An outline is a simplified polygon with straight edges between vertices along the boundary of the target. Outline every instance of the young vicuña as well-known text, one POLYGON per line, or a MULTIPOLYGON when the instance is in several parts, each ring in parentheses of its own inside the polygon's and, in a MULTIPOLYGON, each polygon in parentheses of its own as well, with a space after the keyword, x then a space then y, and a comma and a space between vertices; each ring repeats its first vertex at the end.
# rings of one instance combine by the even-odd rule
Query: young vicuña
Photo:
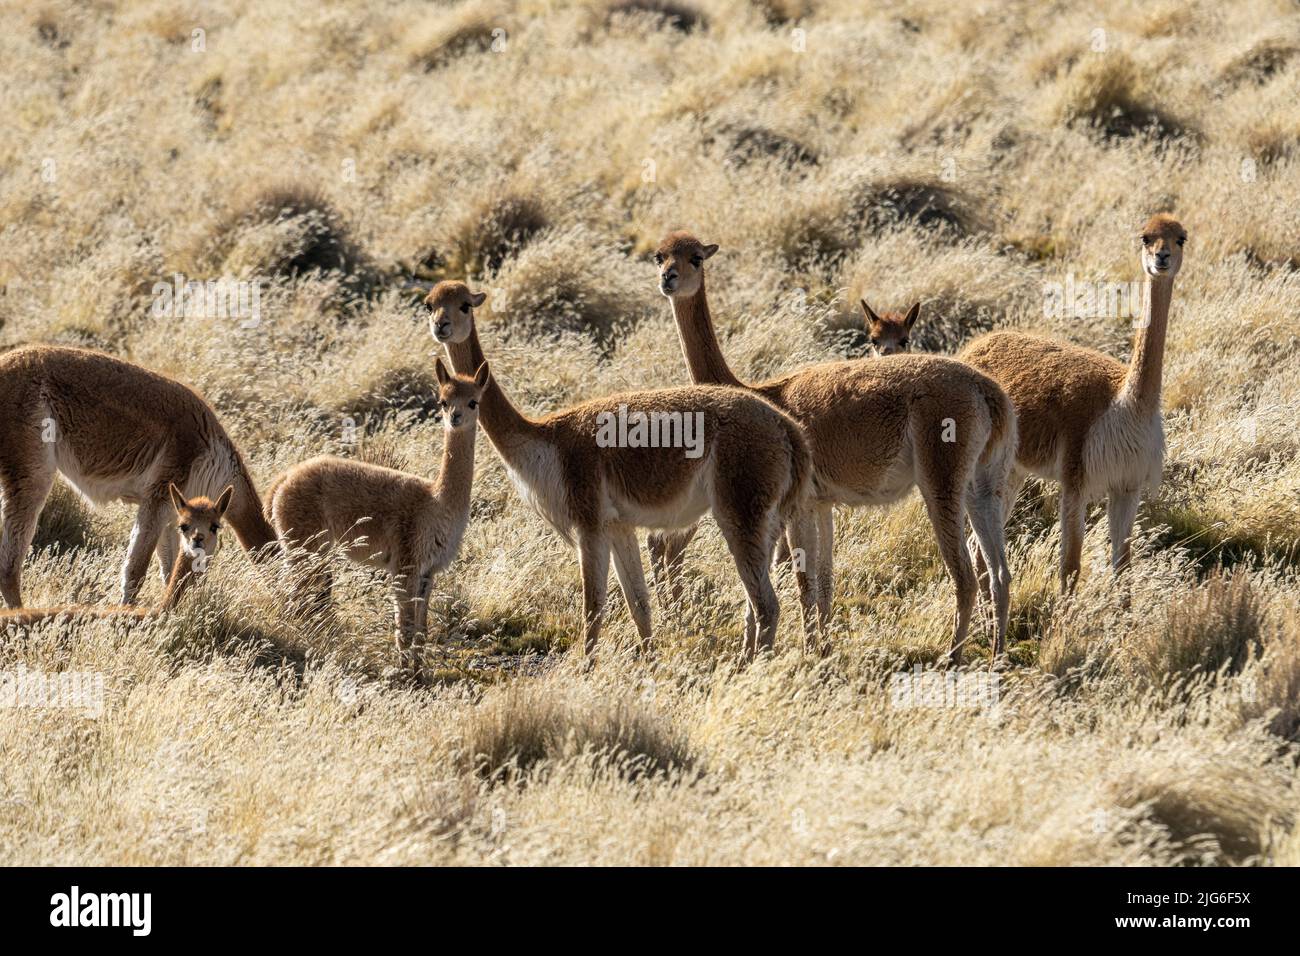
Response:
MULTIPOLYGON (((481 362, 473 376, 451 376, 437 358, 438 403, 445 430, 442 464, 436 481, 389 468, 330 456, 318 456, 293 467, 274 482, 267 495, 266 512, 285 544, 292 542, 320 551, 331 545, 342 545, 351 559, 385 571, 392 578, 397 648, 404 667, 418 675, 422 672, 421 652, 427 630, 428 601, 434 575, 446 569, 456 557, 469 519, 479 405, 490 378, 488 365, 481 362)), ((318 568, 300 582, 300 596, 312 589, 320 605, 329 605, 330 577, 328 569, 318 568)))
POLYGON ((169 496, 174 507, 177 539, 176 555, 161 600, 154 606, 147 608, 129 605, 110 606, 74 605, 37 609, 23 608, 0 611, 0 626, 30 625, 58 617, 141 620, 157 617, 173 609, 194 581, 207 571, 208 562, 216 555, 220 547, 220 524, 232 499, 234 488, 228 486, 215 502, 203 496, 186 499, 175 485, 169 485, 169 496))
POLYGON ((868 304, 864 298, 859 301, 866 319, 865 326, 869 339, 869 348, 874 355, 883 356, 905 353, 910 350, 910 334, 920 312, 920 302, 914 303, 906 314, 891 312, 876 313, 868 304))

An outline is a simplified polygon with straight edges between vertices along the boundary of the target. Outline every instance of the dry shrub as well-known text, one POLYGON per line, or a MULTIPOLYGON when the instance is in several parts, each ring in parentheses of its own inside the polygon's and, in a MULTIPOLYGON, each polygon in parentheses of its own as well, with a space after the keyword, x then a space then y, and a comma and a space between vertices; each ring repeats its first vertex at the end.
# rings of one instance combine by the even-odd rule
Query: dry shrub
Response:
POLYGON ((1151 685, 1160 685, 1171 678, 1198 675, 1214 675, 1223 670, 1231 674, 1239 673, 1253 655, 1259 651, 1263 625, 1263 612, 1248 572, 1239 568, 1229 573, 1217 570, 1189 595, 1180 593, 1169 600, 1164 628, 1143 630, 1136 635, 1126 649, 1126 656, 1138 675, 1151 685))
POLYGON ((759 11, 768 25, 779 26, 803 19, 813 15, 816 10, 815 4, 810 0, 753 0, 753 4, 759 11))
POLYGON ((33 550, 53 549, 57 552, 79 549, 108 546, 112 541, 101 520, 79 494, 62 481, 56 481, 41 511, 32 545, 33 550))
POLYGON ((620 0, 607 8, 607 21, 612 27, 623 21, 649 24, 653 29, 670 29, 687 34, 707 28, 707 20, 701 12, 690 6, 670 0, 620 0))
POLYGON ((1060 122, 1085 126, 1106 139, 1114 140, 1145 136, 1163 140, 1194 136, 1186 124, 1170 113, 1151 104, 1158 94, 1149 88, 1138 65, 1126 53, 1110 52, 1089 57, 1069 73, 1062 84, 1056 106, 1056 116, 1060 122))
POLYGON ((338 273, 344 292, 351 299, 372 293, 378 277, 367 258, 353 239, 344 218, 321 192, 301 185, 274 186, 255 196, 246 206, 221 222, 213 233, 210 258, 225 274, 296 278, 315 274, 338 273))
POLYGON ((631 697, 583 700, 570 693, 560 694, 543 684, 515 683, 490 691, 468 719, 458 759, 463 770, 489 778, 510 778, 543 765, 587 754, 600 754, 629 778, 690 767, 695 762, 687 741, 667 720, 631 697))
POLYGON ((1249 717, 1269 716, 1269 730, 1285 740, 1300 741, 1300 615, 1292 608, 1278 628, 1265 638, 1263 652, 1257 666, 1247 671, 1239 681, 1244 713, 1249 717))
POLYGON ((412 62, 427 72, 438 70, 463 57, 490 51, 495 39, 494 30, 506 28, 503 11, 495 5, 470 4, 451 14, 439 17, 422 29, 417 29, 408 46, 412 62))
POLYGON ((733 165, 742 167, 755 160, 768 160, 788 167, 817 166, 821 160, 816 151, 793 137, 758 126, 727 127, 722 131, 727 144, 727 161, 733 165))
POLYGON ((1230 60, 1220 72, 1219 77, 1222 82, 1231 87, 1247 84, 1264 85, 1285 69, 1300 51, 1300 43, 1285 37, 1271 37, 1260 41, 1238 56, 1230 60))
POLYGON ((469 205, 450 228, 446 256, 446 276, 465 276, 496 272, 508 258, 550 225, 550 219, 542 202, 533 196, 510 194, 500 196, 485 191, 478 201, 469 205))
POLYGON ((1185 864, 1218 866, 1243 863, 1260 856, 1268 846, 1271 832, 1277 827, 1289 827, 1295 812, 1270 791, 1270 773, 1259 774, 1236 754, 1228 754, 1218 759, 1201 761, 1198 766, 1166 766, 1142 773, 1136 772, 1115 784, 1115 802, 1121 806, 1135 808, 1167 834, 1180 861, 1185 864))
POLYGON ((980 218, 972 200, 953 187, 935 181, 901 179, 871 183, 853 196, 847 212, 857 223, 857 228, 876 233, 904 224, 959 237, 969 235, 982 229, 980 218))
POLYGON ((383 418, 395 415, 403 415, 404 419, 414 423, 432 420, 438 411, 438 386, 431 367, 399 366, 383 370, 375 381, 364 386, 359 394, 341 402, 337 409, 339 413, 353 418, 370 430, 379 427, 383 418))
POLYGON ((495 292, 486 309, 505 316, 505 328, 529 337, 547 339, 573 332, 591 336, 601 346, 611 346, 616 330, 645 316, 656 303, 645 295, 646 276, 637 266, 583 227, 547 230, 506 263, 494 279, 495 292))

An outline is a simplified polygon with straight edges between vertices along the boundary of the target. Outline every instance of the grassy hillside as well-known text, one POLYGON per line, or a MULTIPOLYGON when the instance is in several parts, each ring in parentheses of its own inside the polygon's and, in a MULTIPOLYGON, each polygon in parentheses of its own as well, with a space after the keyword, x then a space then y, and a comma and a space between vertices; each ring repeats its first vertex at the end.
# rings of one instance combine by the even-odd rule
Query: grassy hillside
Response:
MULTIPOLYGON (((568 652, 580 625, 578 565, 557 535, 521 503, 487 440, 480 439, 472 519, 459 562, 437 582, 435 685, 412 689, 392 674, 391 613, 376 577, 341 566, 335 618, 303 624, 282 611, 284 583, 228 545, 205 584, 170 619, 140 628, 58 624, 0 643, 0 863, 1300 863, 1295 740, 1300 736, 1300 160, 1300 7, 1283 0, 1074 4, 732 0, 334 4, 232 1, 10 4, 0 18, 0 347, 48 341, 103 349, 190 382, 213 402, 263 487, 287 465, 327 451, 435 473, 443 435, 429 402, 435 354, 414 291, 440 278, 464 278, 490 294, 479 321, 494 372, 514 401, 532 413, 625 388, 685 384, 686 370, 649 253, 666 229, 686 226, 722 249, 709 263, 711 302, 732 367, 749 378, 864 351, 859 297, 881 310, 923 301, 916 346, 945 354, 990 327, 1034 328, 1128 359, 1132 319, 1045 309, 1054 284, 1137 280, 1137 229, 1151 212, 1173 210, 1191 234, 1176 289, 1164 375, 1168 456, 1162 488, 1143 502, 1134 571, 1118 584, 1108 575, 1104 513, 1090 520, 1082 585, 1073 601, 1056 595, 1055 490, 1030 483, 1012 522, 1013 665, 990 678, 983 635, 956 683, 993 693, 918 702, 899 688, 933 687, 951 629, 952 596, 919 501, 837 515, 836 651, 826 662, 803 657, 794 581, 781 575, 782 623, 775 658, 738 670, 742 591, 712 522, 690 548, 687 606, 655 608, 659 654, 645 661, 629 654, 635 631, 613 585, 603 655, 589 672, 568 652), (259 318, 156 315, 154 286, 176 277, 262 281, 259 318), (103 690, 98 707, 24 706, 5 688, 74 674, 103 690)), ((27 604, 113 600, 133 513, 123 505, 93 512, 62 486, 48 504, 24 577, 27 604)))

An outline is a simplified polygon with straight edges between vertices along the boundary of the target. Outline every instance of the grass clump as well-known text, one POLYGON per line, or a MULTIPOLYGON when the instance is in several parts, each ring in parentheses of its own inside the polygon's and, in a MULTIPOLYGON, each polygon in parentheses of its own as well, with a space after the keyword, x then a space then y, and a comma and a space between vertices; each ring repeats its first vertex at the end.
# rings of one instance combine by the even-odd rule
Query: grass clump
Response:
POLYGON ((588 754, 599 754, 629 778, 688 768, 695 762, 687 740, 667 719, 632 698, 577 701, 571 694, 561 695, 542 684, 515 682, 489 692, 470 717, 464 731, 463 746, 458 759, 463 770, 488 778, 512 778, 546 764, 588 754))

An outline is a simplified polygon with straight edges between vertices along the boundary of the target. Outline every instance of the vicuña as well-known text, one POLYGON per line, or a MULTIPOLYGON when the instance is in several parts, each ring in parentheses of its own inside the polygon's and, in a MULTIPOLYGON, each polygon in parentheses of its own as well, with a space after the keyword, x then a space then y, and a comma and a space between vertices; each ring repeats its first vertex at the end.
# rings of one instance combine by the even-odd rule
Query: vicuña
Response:
MULTIPOLYGON (((687 232, 672 232, 663 241, 655 254, 661 292, 670 299, 686 363, 694 382, 718 384, 759 395, 790 414, 807 429, 814 461, 815 527, 797 535, 806 543, 802 575, 813 577, 820 625, 830 619, 832 592, 833 504, 876 505, 897 501, 915 486, 920 490, 943 557, 956 586, 957 616, 949 655, 954 664, 961 659, 978 585, 962 529, 969 514, 981 551, 991 568, 990 591, 997 618, 993 653, 1002 653, 1009 612, 1010 575, 1006 560, 1002 524, 1002 496, 1013 461, 1017 421, 1010 401, 993 379, 955 360, 930 356, 896 355, 884 360, 838 361, 812 366, 765 383, 749 385, 732 374, 718 343, 705 291, 703 262, 718 251, 687 232)), ((695 529, 651 539, 651 552, 657 567, 669 579, 680 569, 681 556, 695 529)))
POLYGON ((1131 359, 1127 365, 1095 350, 1041 336, 1013 331, 994 332, 972 341, 958 356, 1000 382, 1017 408, 1020 436, 1010 493, 1004 497, 1008 512, 1028 472, 1061 483, 1061 589, 1073 589, 1080 567, 1087 505, 1107 496, 1112 567, 1118 572, 1129 563, 1131 534, 1142 490, 1159 485, 1164 459, 1164 434, 1160 408, 1163 358, 1174 280, 1180 269, 1186 231, 1171 215, 1158 213, 1141 229, 1141 262, 1145 278, 1142 315, 1137 323, 1131 359))
POLYGON ((4 522, 0 545, 0 593, 9 607, 21 607, 21 570, 43 506, 58 472, 92 504, 123 501, 139 506, 122 572, 121 602, 133 605, 151 557, 156 551, 163 580, 171 573, 177 552, 167 488, 173 483, 187 494, 210 495, 228 485, 234 488, 227 519, 242 546, 257 558, 277 537, 263 517, 259 497, 238 448, 223 429, 210 405, 189 387, 145 368, 95 351, 52 346, 28 346, 0 355, 0 492, 4 522))
MULTIPOLYGON (((439 413, 446 426, 441 470, 434 481, 393 469, 330 456, 318 456, 293 467, 274 482, 267 496, 267 513, 282 539, 321 552, 330 545, 342 545, 351 559, 385 571, 392 579, 397 649, 403 666, 418 678, 423 672, 422 649, 427 631, 428 603, 433 576, 447 568, 457 555, 469 519, 479 405, 490 378, 488 365, 481 363, 472 377, 449 375, 440 358, 436 362, 439 413)), ((326 568, 318 566, 312 574, 300 576, 302 597, 310 590, 321 607, 329 604, 332 577, 326 568)))
MULTIPOLYGON (((772 646, 780 609, 768 574, 774 546, 783 526, 803 507, 812 465, 802 428, 771 404, 730 388, 686 387, 618 394, 594 400, 539 418, 526 417, 509 401, 495 374, 482 396, 481 424, 521 495, 567 540, 577 544, 582 574, 586 653, 593 652, 603 621, 610 556, 643 645, 651 639, 651 611, 636 534, 637 528, 678 528, 690 526, 711 509, 733 557, 747 596, 745 653, 772 646), (621 444, 605 447, 596 439, 602 423, 622 405, 649 415, 703 414, 703 452, 694 458, 682 448, 621 444)), ((473 310, 487 298, 458 282, 441 282, 428 294, 429 322, 434 339, 444 344, 453 368, 464 375, 484 362, 473 310)))

